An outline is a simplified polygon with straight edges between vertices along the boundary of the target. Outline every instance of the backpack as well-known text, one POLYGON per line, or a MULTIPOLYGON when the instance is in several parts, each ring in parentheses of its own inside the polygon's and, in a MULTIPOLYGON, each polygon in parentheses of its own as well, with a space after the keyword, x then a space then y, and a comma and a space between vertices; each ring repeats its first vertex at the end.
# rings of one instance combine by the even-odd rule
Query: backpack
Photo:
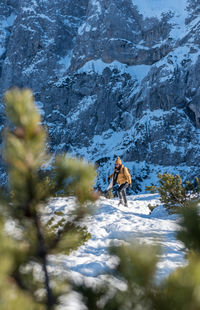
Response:
POLYGON ((132 179, 130 169, 126 167, 123 167, 123 175, 124 173, 124 169, 126 168, 131 178, 131 183, 132 181, 132 179))

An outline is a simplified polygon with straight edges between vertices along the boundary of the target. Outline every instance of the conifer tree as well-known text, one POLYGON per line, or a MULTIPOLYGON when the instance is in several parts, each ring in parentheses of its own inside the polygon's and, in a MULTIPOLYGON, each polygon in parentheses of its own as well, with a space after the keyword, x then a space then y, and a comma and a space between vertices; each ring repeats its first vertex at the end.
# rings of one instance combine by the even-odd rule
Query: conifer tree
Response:
POLYGON ((46 149, 46 133, 41 124, 40 116, 35 106, 32 92, 28 90, 12 89, 5 94, 5 103, 6 111, 9 121, 9 126, 6 130, 5 135, 4 158, 7 165, 9 184, 8 192, 4 196, 1 211, 2 216, 6 221, 11 220, 16 225, 12 235, 6 237, 1 224, 0 241, 3 252, 0 256, 0 276, 1 280, 0 289, 0 309, 21 309, 54 310, 59 301, 59 296, 68 291, 68 285, 61 282, 49 273, 48 266, 49 255, 69 251, 78 247, 90 237, 85 228, 78 224, 87 213, 87 207, 88 203, 94 202, 96 198, 92 190, 95 174, 94 168, 90 165, 78 160, 64 156, 57 157, 50 172, 44 171, 44 164, 49 162, 50 156, 46 149), (49 222, 45 223, 42 217, 45 206, 50 198, 60 193, 75 196, 77 201, 77 208, 70 221, 66 222, 62 220, 56 228, 49 222), (6 295, 3 282, 7 288, 11 282, 11 287, 6 295), (4 243, 9 239, 8 248, 4 243), (34 270, 40 270, 39 276, 34 270), (6 306, 12 304, 16 306, 6 306))
POLYGON ((169 173, 163 173, 165 174, 158 173, 159 185, 160 186, 146 186, 146 190, 151 192, 152 193, 158 192, 160 195, 160 200, 168 209, 172 209, 177 210, 177 207, 183 207, 187 205, 190 205, 190 202, 193 201, 198 200, 200 191, 200 182, 198 177, 195 178, 194 182, 191 182, 187 180, 186 180, 184 185, 181 178, 179 175, 173 175, 169 173))
POLYGON ((188 202, 189 206, 182 208, 180 212, 181 217, 179 222, 180 226, 179 230, 177 232, 177 238, 182 241, 186 248, 187 258, 188 262, 185 266, 178 268, 164 281, 160 287, 160 289, 156 296, 155 300, 156 310, 162 309, 167 310, 173 309, 176 310, 200 310, 200 241, 200 214, 199 209, 200 201, 197 202, 188 202))
POLYGON ((158 187, 158 191, 161 197, 161 203, 162 201, 165 205, 174 206, 180 205, 183 206, 186 200, 186 191, 182 184, 182 181, 179 175, 175 175, 175 176, 168 173, 166 173, 162 175, 159 173, 158 175, 160 186, 158 187))

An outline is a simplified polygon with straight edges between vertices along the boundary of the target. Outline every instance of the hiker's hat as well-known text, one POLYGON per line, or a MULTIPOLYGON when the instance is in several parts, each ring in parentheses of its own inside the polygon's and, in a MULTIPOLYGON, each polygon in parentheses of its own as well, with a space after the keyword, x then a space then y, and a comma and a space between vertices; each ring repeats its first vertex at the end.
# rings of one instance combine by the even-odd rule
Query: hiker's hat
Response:
POLYGON ((122 163, 121 159, 119 158, 121 157, 117 157, 116 161, 115 162, 116 165, 121 165, 122 163))

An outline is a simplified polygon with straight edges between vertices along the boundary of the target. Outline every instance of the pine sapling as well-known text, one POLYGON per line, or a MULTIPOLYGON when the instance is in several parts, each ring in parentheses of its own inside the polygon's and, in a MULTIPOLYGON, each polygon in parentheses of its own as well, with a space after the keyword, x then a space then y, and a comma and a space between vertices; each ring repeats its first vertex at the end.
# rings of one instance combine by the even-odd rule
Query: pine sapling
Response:
MULTIPOLYGON (((9 276, 16 284, 19 290, 30 296, 33 304, 37 303, 39 309, 44 309, 53 310, 59 302, 59 296, 68 291, 69 287, 66 282, 65 286, 57 280, 50 273, 48 268, 49 262, 49 255, 60 253, 67 250, 67 253, 76 248, 88 239, 90 236, 85 228, 78 224, 87 213, 88 207, 88 202, 93 203, 97 198, 93 192, 93 183, 96 174, 93 167, 85 162, 63 156, 57 157, 50 171, 45 171, 44 166, 50 160, 50 156, 47 151, 46 146, 46 133, 41 123, 41 119, 34 102, 33 95, 31 91, 27 89, 23 90, 16 89, 12 89, 5 94, 5 101, 6 111, 9 121, 9 127, 5 130, 4 157, 6 162, 9 180, 9 193, 6 205, 4 209, 5 213, 15 224, 16 229, 19 233, 18 240, 19 247, 14 249, 12 255, 12 265, 9 271, 9 276), (45 222, 42 216, 46 205, 51 198, 62 192, 67 196, 72 195, 76 197, 77 207, 70 221, 62 221, 62 224, 57 229, 51 225, 49 221, 45 222), (41 270, 39 277, 36 269, 41 270)), ((12 238, 16 241, 14 229, 12 238)))

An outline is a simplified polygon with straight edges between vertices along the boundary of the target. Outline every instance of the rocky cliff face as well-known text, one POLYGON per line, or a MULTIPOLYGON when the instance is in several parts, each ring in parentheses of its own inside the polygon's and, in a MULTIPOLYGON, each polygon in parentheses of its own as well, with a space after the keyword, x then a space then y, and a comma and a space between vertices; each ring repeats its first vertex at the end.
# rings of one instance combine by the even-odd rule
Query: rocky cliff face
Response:
POLYGON ((190 1, 182 0, 177 4, 170 0, 76 0, 72 1, 66 0, 2 0, 0 6, 0 90, 2 94, 9 86, 30 87, 34 90, 37 105, 43 114, 44 124, 48 126, 52 151, 67 151, 98 163, 100 175, 97 183, 102 185, 107 175, 113 168, 111 164, 116 156, 121 156, 139 183, 150 183, 158 171, 178 172, 187 177, 200 174, 200 101, 200 1, 190 1))

